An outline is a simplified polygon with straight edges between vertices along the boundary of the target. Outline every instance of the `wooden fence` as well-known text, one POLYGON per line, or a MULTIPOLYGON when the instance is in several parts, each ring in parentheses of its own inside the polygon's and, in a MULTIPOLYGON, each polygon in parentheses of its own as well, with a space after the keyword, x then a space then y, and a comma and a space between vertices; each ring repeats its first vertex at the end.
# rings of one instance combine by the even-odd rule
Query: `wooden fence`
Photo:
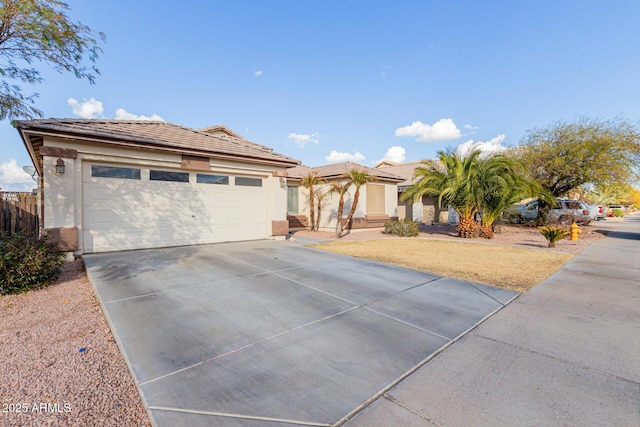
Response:
POLYGON ((38 198, 36 194, 19 192, 0 192, 0 233, 6 233, 10 235, 23 231, 23 232, 37 234, 39 230, 39 224, 37 204, 38 198))

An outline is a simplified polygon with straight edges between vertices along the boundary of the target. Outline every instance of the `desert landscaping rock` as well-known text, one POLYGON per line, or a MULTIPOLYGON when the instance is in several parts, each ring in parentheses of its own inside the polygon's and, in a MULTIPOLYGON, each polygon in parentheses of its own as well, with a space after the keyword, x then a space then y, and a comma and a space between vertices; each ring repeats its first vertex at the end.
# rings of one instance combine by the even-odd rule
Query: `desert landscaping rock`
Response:
POLYGON ((0 297, 0 404, 0 426, 146 426, 150 424, 136 387, 79 261, 70 261, 65 265, 62 273, 56 283, 44 289, 16 295, 5 295, 0 297))

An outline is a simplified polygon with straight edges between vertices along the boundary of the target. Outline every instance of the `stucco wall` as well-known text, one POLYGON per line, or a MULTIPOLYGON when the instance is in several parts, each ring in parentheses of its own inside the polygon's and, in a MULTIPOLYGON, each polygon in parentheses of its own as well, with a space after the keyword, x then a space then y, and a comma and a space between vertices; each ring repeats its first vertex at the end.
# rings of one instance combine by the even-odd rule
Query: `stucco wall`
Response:
POLYGON ((65 172, 61 174, 56 173, 56 164, 59 157, 45 156, 43 159, 43 174, 44 182, 43 187, 45 196, 43 206, 43 228, 49 228, 72 227, 76 226, 75 211, 76 206, 75 202, 76 188, 76 175, 80 162, 76 159, 63 158, 65 165, 65 172))
MULTIPOLYGON (((322 211, 320 217, 319 229, 326 231, 334 231, 337 224, 337 215, 340 196, 336 193, 328 195, 324 200, 322 211)), ((385 185, 385 214, 391 217, 397 215, 397 184, 382 182, 377 182, 374 184, 385 185)), ((360 190, 358 205, 353 218, 364 218, 366 214, 366 205, 367 196, 366 185, 363 185, 360 190)), ((299 186, 299 193, 300 213, 309 217, 309 189, 299 186)), ((347 217, 352 205, 355 192, 355 187, 351 187, 344 196, 343 218, 347 217)), ((314 191, 328 192, 331 186, 328 182, 327 184, 314 186, 314 191)))

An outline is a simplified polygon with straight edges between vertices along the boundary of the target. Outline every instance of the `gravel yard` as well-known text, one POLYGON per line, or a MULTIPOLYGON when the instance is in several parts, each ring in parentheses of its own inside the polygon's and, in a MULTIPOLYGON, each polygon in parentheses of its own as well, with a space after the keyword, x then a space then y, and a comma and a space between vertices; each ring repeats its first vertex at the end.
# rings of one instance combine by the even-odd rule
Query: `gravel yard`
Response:
POLYGON ((150 423, 133 380, 115 342, 79 260, 66 263, 58 282, 46 288, 21 294, 0 296, 0 426, 148 426, 150 423))
MULTIPOLYGON (((150 423, 129 370, 116 344, 80 262, 67 262, 58 281, 47 288, 22 294, 0 296, 0 426, 58 426, 148 426, 150 423)), ((505 233, 498 233, 494 240, 471 239, 480 243, 511 245, 546 250, 546 242, 535 228, 505 226, 505 233)), ((584 227, 579 242, 562 241, 558 243, 557 250, 574 254, 578 253, 602 236, 591 227, 584 227)), ((455 228, 447 225, 423 226, 420 238, 462 240, 455 237, 455 228)), ((378 231, 353 232, 340 240, 394 238, 378 231)), ((298 232, 293 235, 332 239, 333 233, 298 232)))

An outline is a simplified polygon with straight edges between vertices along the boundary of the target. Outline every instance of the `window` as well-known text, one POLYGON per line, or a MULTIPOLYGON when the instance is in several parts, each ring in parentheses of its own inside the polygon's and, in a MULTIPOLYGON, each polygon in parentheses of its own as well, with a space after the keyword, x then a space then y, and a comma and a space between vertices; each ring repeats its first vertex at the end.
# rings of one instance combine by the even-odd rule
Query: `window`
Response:
POLYGON ((289 215, 298 214, 299 212, 299 186, 289 186, 287 189, 287 212, 289 215))
POLYGON ((366 214, 385 214, 385 185, 366 184, 366 210, 367 208, 366 214))
POLYGON ((93 177, 110 178, 133 179, 140 180, 140 169, 121 167, 104 166, 92 165, 91 170, 91 174, 93 177))
POLYGON ((197 174, 197 183, 209 184, 228 185, 229 183, 229 176, 217 175, 201 174, 197 174))
POLYGON ((155 181, 162 181, 185 182, 189 182, 189 173, 183 172, 175 172, 154 170, 150 170, 150 180, 155 181))
POLYGON ((235 180, 235 185, 240 186, 262 187, 262 179, 258 178, 236 177, 235 180))

